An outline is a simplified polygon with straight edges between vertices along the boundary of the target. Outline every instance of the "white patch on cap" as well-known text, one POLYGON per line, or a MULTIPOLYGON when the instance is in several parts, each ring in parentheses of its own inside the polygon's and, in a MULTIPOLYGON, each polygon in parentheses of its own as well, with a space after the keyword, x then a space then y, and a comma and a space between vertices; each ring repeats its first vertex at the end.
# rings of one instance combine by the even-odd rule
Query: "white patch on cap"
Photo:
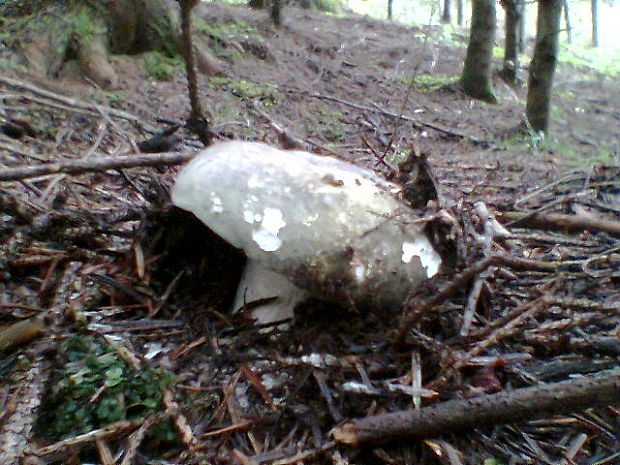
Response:
POLYGON ((302 223, 306 226, 310 226, 318 219, 319 215, 319 213, 315 213, 307 216, 302 220, 302 223))
POLYGON ((216 192, 211 192, 210 195, 212 204, 211 211, 214 213, 222 213, 223 211, 222 200, 214 193, 216 192))
POLYGON ((262 250, 269 252, 277 251, 283 242, 278 237, 279 230, 287 224, 283 220, 283 216, 280 209, 272 208, 265 208, 260 228, 252 232, 252 238, 262 250))
POLYGON ((260 176, 256 174, 252 174, 248 179, 248 180, 247 184, 250 189, 257 188, 261 188, 265 185, 263 180, 260 176))
POLYGON ((423 236, 417 236, 413 242, 404 241, 402 245, 402 261, 409 264, 414 256, 418 257, 422 265, 426 271, 427 277, 432 277, 439 271, 439 267, 441 263, 441 259, 436 252, 427 238, 423 236))

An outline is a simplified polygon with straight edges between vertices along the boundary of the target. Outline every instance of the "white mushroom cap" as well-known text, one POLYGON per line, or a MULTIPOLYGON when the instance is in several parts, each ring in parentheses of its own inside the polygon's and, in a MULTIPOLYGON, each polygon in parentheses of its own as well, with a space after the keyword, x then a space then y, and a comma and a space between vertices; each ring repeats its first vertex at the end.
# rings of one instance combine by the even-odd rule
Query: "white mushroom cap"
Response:
POLYGON ((396 198, 399 187, 382 179, 371 172, 341 160, 298 151, 282 151, 261 143, 233 141, 216 144, 203 151, 181 171, 172 191, 174 205, 192 212, 211 229, 234 246, 243 250, 249 258, 261 266, 283 276, 296 285, 316 295, 358 307, 400 305, 415 284, 437 273, 442 260, 424 234, 413 212, 396 198))

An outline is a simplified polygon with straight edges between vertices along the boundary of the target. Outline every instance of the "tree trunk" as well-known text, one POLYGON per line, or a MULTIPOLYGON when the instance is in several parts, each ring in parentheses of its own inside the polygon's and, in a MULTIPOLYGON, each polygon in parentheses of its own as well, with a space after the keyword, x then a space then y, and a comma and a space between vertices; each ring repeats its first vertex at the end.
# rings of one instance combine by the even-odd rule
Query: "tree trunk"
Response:
POLYGON ((451 22, 451 0, 444 0, 444 5, 442 17, 441 21, 445 24, 450 24, 451 22))
POLYGON ((273 23, 276 27, 280 27, 281 25, 282 18, 281 13, 281 0, 271 0, 271 7, 270 16, 273 23))
POLYGON ((502 4, 505 10, 505 50, 503 67, 501 73, 502 78, 511 85, 516 83, 519 67, 517 45, 518 28, 520 19, 518 9, 517 0, 504 0, 502 4))
POLYGON ((465 0, 457 0, 457 24, 462 27, 464 23, 464 6, 465 0))
POLYGON ((265 7, 265 0, 249 0, 248 2, 248 6, 251 8, 256 9, 264 9, 265 7))
POLYGON ((592 47, 599 47, 598 20, 598 0, 591 0, 591 4, 592 26, 592 47))
POLYGON ((518 49, 520 53, 525 53, 525 36, 526 4, 525 0, 517 0, 519 16, 520 20, 519 24, 518 41, 518 49))
MULTIPOLYGON (((13 25, 8 21, 3 24, 5 28, 15 28, 12 38, 12 46, 19 51, 29 72, 43 77, 52 78, 59 76, 66 62, 75 59, 82 73, 102 88, 111 89, 117 87, 118 78, 108 59, 110 54, 138 54, 150 51, 156 51, 165 56, 171 58, 179 55, 179 19, 177 2, 173 0, 79 0, 61 2, 41 0, 31 0, 33 13, 20 22, 13 25)), ((219 72, 219 64, 197 44, 199 66, 204 73, 213 74, 219 72)))
POLYGON ((388 20, 392 20, 393 18, 393 0, 388 0, 387 5, 387 18, 388 20))
POLYGON ((527 122, 533 130, 545 132, 548 130, 551 93, 554 73, 557 60, 558 44, 562 6, 562 0, 539 0, 538 9, 536 45, 530 68, 526 112, 527 122))
POLYGON ((473 0, 472 9, 472 17, 470 38, 460 83, 463 90, 469 96, 492 103, 498 102, 491 84, 491 73, 496 19, 495 0, 473 0))
POLYGON ((563 4, 564 18, 566 27, 567 43, 570 44, 572 43, 572 30, 570 18, 568 0, 563 0, 563 4))

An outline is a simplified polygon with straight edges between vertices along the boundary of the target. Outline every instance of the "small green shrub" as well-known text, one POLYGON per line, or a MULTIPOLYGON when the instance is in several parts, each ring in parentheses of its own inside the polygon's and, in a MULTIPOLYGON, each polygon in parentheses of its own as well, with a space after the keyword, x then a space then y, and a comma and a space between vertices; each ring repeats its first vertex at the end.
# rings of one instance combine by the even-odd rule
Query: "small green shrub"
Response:
MULTIPOLYGON (((117 354, 113 347, 92 336, 77 335, 65 340, 61 346, 60 356, 63 368, 54 372, 50 379, 48 391, 44 398, 37 426, 38 433, 54 441, 84 433, 122 419, 136 418, 161 409, 162 389, 172 381, 168 373, 145 366, 139 370, 135 370, 117 354)), ((167 433, 167 437, 173 436, 167 433)))

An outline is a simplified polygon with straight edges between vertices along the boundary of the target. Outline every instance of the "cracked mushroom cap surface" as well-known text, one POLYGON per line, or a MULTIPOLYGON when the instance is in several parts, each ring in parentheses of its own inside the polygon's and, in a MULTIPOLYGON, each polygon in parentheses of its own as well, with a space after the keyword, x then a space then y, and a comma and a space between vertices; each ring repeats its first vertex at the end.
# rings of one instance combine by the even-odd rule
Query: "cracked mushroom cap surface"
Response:
POLYGON ((259 142, 230 141, 211 145, 187 164, 179 174, 172 191, 172 202, 179 207, 191 211, 212 230, 262 266, 283 276, 296 285, 318 296, 337 301, 348 306, 400 305, 414 285, 436 274, 442 261, 423 232, 423 228, 414 212, 396 198, 399 187, 360 167, 338 159, 299 151, 283 151, 259 142))

